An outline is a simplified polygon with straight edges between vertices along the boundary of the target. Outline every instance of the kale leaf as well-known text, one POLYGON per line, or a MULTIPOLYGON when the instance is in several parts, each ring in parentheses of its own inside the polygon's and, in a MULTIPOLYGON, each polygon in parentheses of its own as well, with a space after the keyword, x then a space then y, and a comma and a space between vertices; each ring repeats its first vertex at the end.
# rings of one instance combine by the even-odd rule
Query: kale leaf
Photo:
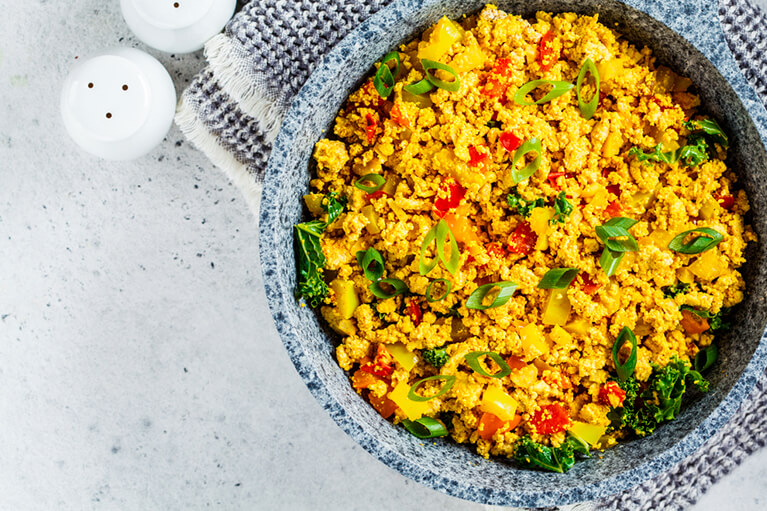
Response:
POLYGON ((542 198, 535 199, 534 201, 527 201, 521 198, 521 196, 515 191, 513 191, 507 195, 507 202, 512 209, 513 210, 517 210, 520 215, 526 218, 529 217, 533 209, 545 206, 545 200, 542 198))
POLYGON ((328 214, 328 219, 326 225, 332 224, 344 210, 347 204, 348 200, 346 197, 340 196, 336 192, 332 192, 328 194, 323 202, 323 208, 328 214))
POLYGON ((550 224, 552 225, 556 223, 565 223, 567 217, 573 210, 573 206, 567 199, 564 190, 558 194, 554 201, 555 216, 550 219, 550 224))
POLYGON ((665 298, 674 298, 679 295, 685 294, 690 291, 690 284, 681 282, 679 282, 672 286, 667 286, 662 288, 663 293, 665 298))
POLYGON ((589 457, 589 447, 572 437, 568 437, 559 447, 548 447, 533 441, 529 436, 525 436, 516 443, 515 448, 514 459, 525 469, 538 469, 560 473, 564 473, 572 467, 576 460, 576 454, 581 454, 589 457))

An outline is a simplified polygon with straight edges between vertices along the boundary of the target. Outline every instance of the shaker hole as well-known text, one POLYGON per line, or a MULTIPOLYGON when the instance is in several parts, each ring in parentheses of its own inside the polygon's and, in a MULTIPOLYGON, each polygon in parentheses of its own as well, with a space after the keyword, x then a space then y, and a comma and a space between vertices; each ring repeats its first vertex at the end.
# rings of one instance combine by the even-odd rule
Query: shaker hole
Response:
POLYGON ((180 7, 180 3, 178 2, 176 2, 173 4, 174 8, 178 8, 180 7))
POLYGON ((127 91, 129 88, 127 84, 125 84, 122 86, 122 90, 124 91, 127 91))
POLYGON ((88 83, 88 88, 93 88, 94 86, 95 85, 91 82, 92 83, 88 83))
POLYGON ((106 113, 106 117, 107 119, 111 119, 112 117, 112 113, 108 113, 110 112, 106 113))

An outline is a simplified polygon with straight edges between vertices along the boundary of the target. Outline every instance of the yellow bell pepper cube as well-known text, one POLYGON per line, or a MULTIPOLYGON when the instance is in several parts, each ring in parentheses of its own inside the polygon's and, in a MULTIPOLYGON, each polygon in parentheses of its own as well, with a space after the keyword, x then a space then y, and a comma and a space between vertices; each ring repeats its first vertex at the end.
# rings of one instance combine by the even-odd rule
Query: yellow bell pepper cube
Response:
POLYGON ((405 369, 409 371, 418 363, 418 356, 409 350, 407 348, 402 342, 398 342, 396 343, 384 345, 385 347, 395 360, 405 369))
POLYGON ((411 386, 406 382, 400 382, 389 394, 389 398, 399 407, 409 420, 415 420, 421 418, 426 411, 428 410, 429 406, 428 402, 422 402, 414 401, 408 398, 408 394, 411 386))
POLYGON ((554 216, 554 209, 551 207, 544 207, 542 208, 535 208, 531 213, 529 222, 532 231, 536 233, 537 239, 535 249, 538 250, 548 250, 548 235, 551 229, 549 222, 554 216))
POLYGON ((329 286, 335 293, 336 307, 339 315, 341 319, 350 319, 360 303, 359 299, 355 290, 353 282, 341 279, 336 279, 331 282, 329 286))
POLYGON ((463 36, 462 29, 456 24, 444 16, 435 26, 431 34, 428 44, 419 48, 418 55, 418 59, 427 59, 436 61, 446 53, 454 43, 460 40, 463 36))
POLYGON ((479 407, 481 411, 493 414, 504 421, 510 421, 514 419, 517 407, 517 402, 502 389, 498 387, 490 386, 484 392, 479 407))
POLYGON ((569 431, 569 433, 584 441, 594 447, 598 444, 599 441, 605 433, 608 427, 574 421, 569 431))
POLYGON ((543 313, 542 322, 547 325, 558 325, 562 326, 566 325, 571 311, 571 304, 567 295, 566 289, 552 289, 543 313))
POLYGON ((548 344, 544 338, 537 325, 530 323, 519 331, 522 346, 528 360, 529 359, 533 359, 548 353, 549 349, 548 344))

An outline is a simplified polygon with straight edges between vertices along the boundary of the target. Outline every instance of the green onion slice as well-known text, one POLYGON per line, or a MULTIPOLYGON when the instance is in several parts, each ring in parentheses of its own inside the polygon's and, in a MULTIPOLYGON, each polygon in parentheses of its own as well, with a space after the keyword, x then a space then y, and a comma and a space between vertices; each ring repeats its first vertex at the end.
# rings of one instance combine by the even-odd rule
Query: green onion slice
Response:
POLYGON ((483 285, 474 290, 468 299, 465 305, 468 309, 484 310, 501 306, 507 303, 517 288, 519 284, 509 281, 502 281, 495 283, 491 283, 483 285), (499 289, 498 294, 490 305, 483 305, 484 298, 495 288, 499 289))
POLYGON ((522 106, 539 105, 548 102, 569 92, 574 86, 572 83, 563 81, 545 80, 535 80, 525 84, 515 93, 514 100, 516 103, 522 106), (538 88, 544 86, 551 86, 551 89, 544 97, 537 101, 526 101, 526 95, 538 88))
POLYGON ((512 178, 515 184, 517 184, 529 178, 537 171, 541 164, 542 160, 542 151, 541 142, 536 136, 524 143, 515 151, 512 162, 512 178), (516 166, 519 160, 523 159, 526 154, 534 151, 537 155, 535 159, 521 170, 518 170, 516 166))
POLYGON ((451 291, 451 282, 444 278, 440 278, 431 282, 428 286, 425 294, 427 301, 431 303, 440 301, 447 297, 451 291), (443 283, 446 287, 445 292, 440 296, 435 299, 432 295, 432 286, 439 282, 443 283))
POLYGON ((718 357, 718 350, 716 345, 712 344, 701 351, 699 351, 694 360, 694 367, 696 371, 703 372, 712 366, 718 357))
POLYGON ((437 226, 433 226, 427 233, 421 246, 419 264, 419 273, 423 276, 427 275, 437 264, 439 260, 438 256, 429 262, 426 261, 426 251, 431 244, 436 239, 437 231, 437 226))
POLYGON ((615 227, 619 227, 627 230, 634 226, 638 221, 630 218, 624 217, 614 217, 606 221, 604 225, 609 226, 615 227))
POLYGON ((593 61, 589 58, 587 58, 580 70, 576 83, 576 92, 579 106, 582 116, 587 120, 591 119, 594 115, 599 104, 600 90, 600 80, 599 73, 593 61), (582 86, 588 72, 594 79, 596 89, 590 101, 586 102, 583 100, 581 92, 582 86))
POLYGON ((685 254, 697 254, 713 248, 720 243, 724 239, 723 235, 714 229, 705 227, 706 228, 698 228, 686 231, 678 235, 669 243, 668 248, 674 251, 685 254), (685 244, 685 240, 689 235, 694 233, 700 233, 703 235, 695 237, 685 244))
POLYGON ((635 335, 629 327, 624 327, 620 332, 613 346, 612 353, 613 361, 620 381, 622 382, 631 377, 635 369, 637 361, 637 340, 635 335), (632 347, 630 354, 624 363, 620 364, 618 356, 620 349, 626 341, 630 342, 632 347))
POLYGON ((433 85, 451 92, 456 92, 460 90, 460 81, 457 72, 451 67, 442 63, 426 59, 421 59, 421 62, 426 74, 426 79, 433 85), (442 70, 447 72, 454 76, 454 80, 450 82, 442 80, 436 77, 433 72, 435 70, 442 70))
POLYGON ((373 83, 375 88, 381 97, 386 98, 393 92, 396 79, 399 74, 400 66, 400 57, 398 52, 394 51, 384 56, 378 69, 374 77, 373 83), (394 60, 396 64, 393 75, 387 63, 394 60))
POLYGON ((498 353, 487 351, 477 351, 466 354, 464 359, 471 369, 483 376, 494 378, 501 378, 510 374, 511 370, 509 366, 498 353), (490 374, 484 369, 480 363, 480 358, 485 356, 491 358, 494 362, 500 366, 500 370, 494 374, 490 374))
POLYGON ((441 219, 437 226, 436 236, 437 250, 438 256, 448 271, 453 275, 457 272, 460 259, 460 253, 458 247, 457 241, 445 220, 441 219), (445 253, 445 244, 449 241, 450 245, 450 258, 446 260, 445 253))
POLYGON ((538 285, 538 289, 566 289, 578 274, 580 270, 577 268, 556 268, 548 271, 543 277, 538 285))
POLYGON ((379 280, 369 285, 369 289, 373 295, 380 299, 389 299, 401 294, 409 293, 409 289, 403 280, 389 278, 379 280), (390 292, 383 289, 381 284, 386 284, 394 290, 390 292))
POLYGON ((359 251, 356 253, 357 261, 362 268, 365 276, 369 281, 376 282, 383 276, 384 270, 384 261, 382 255, 375 248, 370 248, 365 251, 359 251))
POLYGON ((364 191, 368 193, 373 193, 381 189, 386 183, 386 179, 382 175, 378 174, 371 173, 363 176, 355 182, 355 187, 364 191), (375 186, 368 186, 363 183, 371 183, 375 186))
POLYGON ((425 439, 441 437, 448 435, 448 431, 445 425, 441 422, 435 419, 428 417, 422 417, 422 418, 412 421, 405 419, 401 422, 408 432, 420 439, 425 439))
POLYGON ((427 79, 423 79, 421 80, 404 86, 403 90, 411 94, 416 95, 421 95, 429 92, 434 89, 434 85, 427 79))
POLYGON ((608 277, 613 276, 617 271, 624 254, 621 252, 614 252, 605 246, 599 261, 600 266, 608 277))
POLYGON ((411 401, 424 402, 442 396, 450 390, 456 381, 456 376, 452 375, 435 375, 418 380, 415 384, 412 385, 408 393, 408 397, 411 401), (439 392, 433 396, 425 397, 416 393, 417 388, 423 383, 432 380, 444 380, 445 382, 439 392))
POLYGON ((638 251, 638 245, 636 240, 629 231, 621 227, 602 225, 595 228, 596 235, 602 240, 606 247, 612 251, 621 253, 626 252, 638 251), (616 239, 625 237, 627 239, 616 239))

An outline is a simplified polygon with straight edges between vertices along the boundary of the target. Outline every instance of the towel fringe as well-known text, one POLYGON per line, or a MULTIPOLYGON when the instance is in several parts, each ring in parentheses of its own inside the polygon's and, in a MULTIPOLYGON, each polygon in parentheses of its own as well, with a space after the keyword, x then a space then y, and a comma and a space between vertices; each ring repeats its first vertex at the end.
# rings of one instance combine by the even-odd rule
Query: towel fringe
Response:
POLYGON ((249 69, 249 57, 232 38, 223 33, 214 37, 205 44, 205 55, 209 66, 221 88, 236 102, 242 111, 256 120, 268 143, 273 142, 278 133, 287 108, 283 96, 279 93, 267 89, 260 84, 268 83, 266 77, 261 78, 260 74, 249 69))
POLYGON ((256 218, 258 218, 261 192, 261 184, 249 170, 247 166, 234 157, 233 153, 227 150, 218 143, 216 137, 208 131, 197 115, 196 110, 185 101, 183 94, 176 111, 175 122, 184 135, 201 151, 202 151, 213 164, 223 171, 238 188, 245 197, 248 206, 256 218))

